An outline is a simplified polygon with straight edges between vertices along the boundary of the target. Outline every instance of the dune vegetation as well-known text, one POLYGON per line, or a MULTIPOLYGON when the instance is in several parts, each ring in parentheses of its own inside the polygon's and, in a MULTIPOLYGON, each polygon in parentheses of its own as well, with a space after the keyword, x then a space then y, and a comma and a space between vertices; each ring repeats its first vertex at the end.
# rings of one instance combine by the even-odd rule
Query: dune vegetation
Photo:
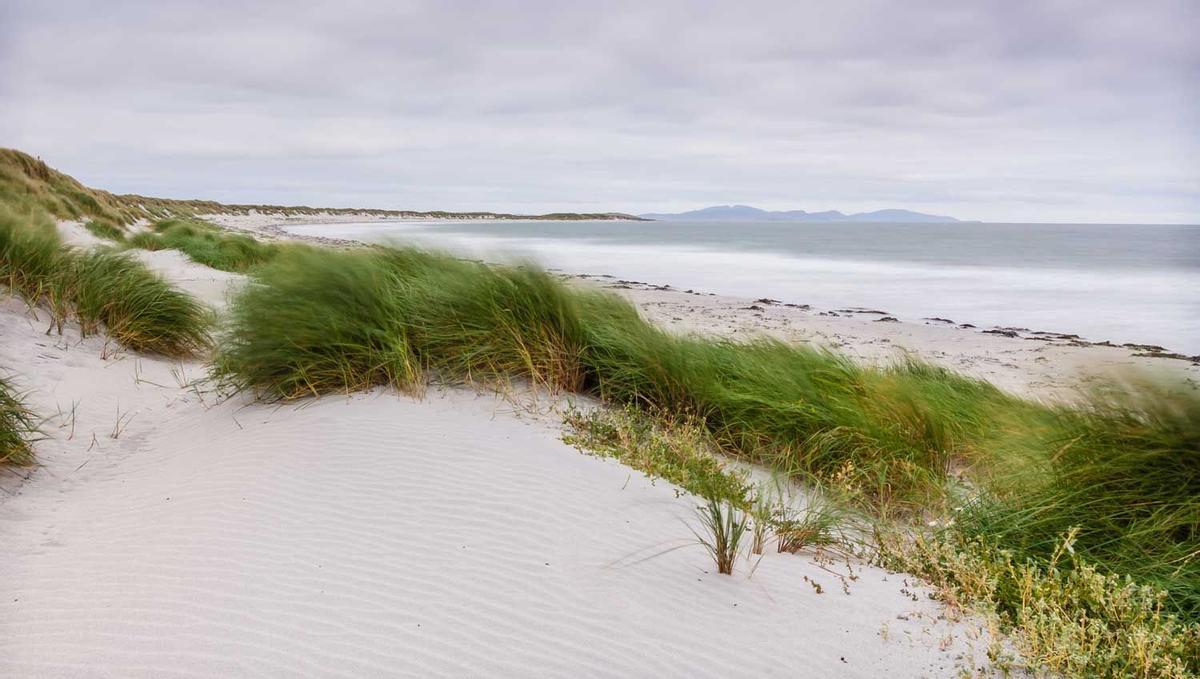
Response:
POLYGON ((33 462, 31 443, 38 433, 36 418, 26 405, 8 378, 0 377, 0 464, 23 466, 33 462))
MULTIPOLYGON (((519 378, 552 390, 589 394, 611 403, 700 424, 716 450, 826 488, 886 525, 917 525, 936 516, 950 526, 927 539, 967 541, 1004 562, 1040 573, 1090 572, 1148 589, 1157 605, 1145 617, 1169 641, 1155 647, 1169 667, 1200 670, 1195 629, 1200 612, 1200 398, 1188 385, 1112 385, 1072 406, 1051 406, 1015 398, 986 384, 916 361, 883 368, 864 367, 838 355, 764 339, 745 343, 673 335, 643 321, 631 305, 607 294, 569 288, 550 275, 528 266, 488 266, 412 249, 375 248, 343 251, 296 247, 255 270, 256 282, 235 298, 214 366, 219 379, 273 399, 355 391, 382 384, 417 393, 430 380, 494 385, 519 378), (1071 560, 1062 559, 1063 543, 1069 537, 1071 560)), ((989 593, 1012 625, 1035 604, 1012 586, 989 593)), ((1112 613, 1113 628, 1128 631, 1128 616, 1083 603, 1067 615, 1084 615, 1093 627, 1112 613)), ((705 470, 686 461, 670 463, 669 475, 705 470)), ((1128 633, 1119 657, 1134 653, 1128 633)), ((1116 632, 1101 636, 1106 643, 1121 643, 1116 632)))
POLYGON ((80 220, 87 219, 106 224, 123 231, 124 227, 139 220, 155 221, 174 218, 192 219, 215 214, 244 215, 254 213, 267 213, 285 216, 340 215, 363 215, 374 218, 427 218, 555 220, 640 219, 632 215, 613 213, 557 213, 537 215, 521 215, 505 213, 394 210, 363 208, 325 208, 260 204, 228 204, 207 200, 159 198, 130 194, 118 194, 87 187, 71 177, 51 168, 40 159, 14 149, 0 148, 0 204, 24 210, 37 209, 62 219, 80 220))
POLYGON ((76 321, 84 335, 93 334, 103 328, 111 338, 130 349, 174 357, 196 355, 210 345, 211 311, 189 295, 176 289, 130 255, 107 249, 79 250, 65 246, 51 220, 43 214, 22 214, 12 210, 0 209, 0 282, 24 298, 31 307, 48 311, 50 330, 61 331, 65 322, 76 321))
MULTIPOLYGON (((986 612, 1013 636, 1033 667, 1072 676, 1193 676, 1200 673, 1200 395, 1192 385, 1136 382, 1103 385, 1069 405, 1033 402, 917 360, 883 367, 864 366, 835 353, 763 339, 742 342, 676 335, 645 322, 630 303, 609 294, 570 287, 534 266, 487 266, 420 250, 379 247, 338 250, 266 243, 204 223, 196 216, 212 212, 313 210, 118 196, 87 188, 20 152, 2 151, 0 163, 0 281, 49 318, 48 332, 77 321, 84 334, 103 329, 131 349, 175 356, 202 354, 210 345, 211 312, 173 288, 119 248, 177 249, 201 264, 254 277, 233 301, 212 362, 214 379, 272 400, 351 392, 382 385, 417 394, 431 381, 497 387, 521 380, 552 391, 590 395, 616 408, 569 420, 571 441, 668 480, 707 500, 714 558, 727 570, 745 532, 761 553, 769 526, 780 550, 843 539, 835 523, 850 515, 864 519, 858 547, 886 565, 925 577, 948 604, 986 612), (787 515, 723 463, 726 457, 757 463, 833 498, 839 509, 814 516, 787 515), (49 216, 82 220, 113 245, 85 251, 63 245, 49 216), (154 223, 150 231, 124 228, 137 219, 154 223)), ((0 392, 0 440, 9 461, 23 462, 31 420, 6 382, 0 392)))
POLYGON ((154 223, 152 230, 139 232, 126 239, 127 246, 151 250, 174 249, 182 252, 194 261, 219 270, 235 272, 244 272, 273 258, 282 246, 260 241, 248 235, 232 233, 202 221, 173 218, 154 223))

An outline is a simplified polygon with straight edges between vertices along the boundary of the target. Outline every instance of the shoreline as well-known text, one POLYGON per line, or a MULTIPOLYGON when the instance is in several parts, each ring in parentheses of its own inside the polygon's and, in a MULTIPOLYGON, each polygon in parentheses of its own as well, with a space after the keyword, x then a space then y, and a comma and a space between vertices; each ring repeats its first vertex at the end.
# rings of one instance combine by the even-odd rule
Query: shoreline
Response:
MULTIPOLYGON (((1200 384, 1200 355, 1190 356, 1157 345, 1088 340, 1069 332, 1057 332, 1019 327, 982 327, 934 317, 913 320, 897 318, 885 310, 847 307, 824 309, 793 301, 732 296, 656 283, 622 279, 608 274, 574 273, 548 267, 547 271, 575 284, 593 285, 630 299, 649 320, 676 332, 747 338, 759 335, 836 350, 858 360, 879 364, 915 356, 988 381, 1005 390, 1022 396, 1070 399, 1082 387, 1103 379, 1124 379, 1129 372, 1143 372, 1200 384)), ((324 222, 256 215, 209 215, 203 217, 224 227, 277 240, 289 240, 335 247, 349 247, 367 244, 362 241, 291 233, 286 227, 320 223, 353 223, 359 216, 330 215, 324 222)))
MULTIPOLYGON (((771 675, 796 665, 837 676, 999 675, 1023 651, 988 611, 964 606, 921 579, 912 564, 896 573, 835 546, 771 551, 735 562, 732 578, 719 575, 691 535, 698 498, 673 482, 569 441, 557 406, 594 405, 586 395, 431 384, 414 396, 398 384, 283 403, 260 401, 249 391, 226 393, 206 379, 204 356, 170 360, 114 347, 102 333, 82 338, 74 325, 50 337, 28 306, 13 297, 0 306, 0 360, 21 367, 19 385, 45 419, 46 438, 36 443, 38 466, 0 478, 0 525, 13 557, 0 565, 0 671, 19 676, 74 676, 90 667, 125 676, 164 676, 179 670, 206 675, 392 673, 398 668, 423 674, 577 670, 624 677, 651 669, 700 676, 771 675)), ((1116 349, 972 332, 934 320, 925 324, 884 321, 879 309, 846 309, 830 314, 784 301, 739 299, 595 275, 550 274, 570 283, 624 295, 647 321, 673 331, 732 338, 767 336, 834 349, 857 361, 893 361, 909 352, 1035 398, 1056 398, 1079 386, 1075 367, 1116 349)), ((219 308, 251 278, 203 266, 175 249, 131 251, 175 286, 219 308)), ((67 243, 104 245, 77 223, 58 223, 67 243)), ((323 289, 327 279, 316 274, 311 290, 323 289)))

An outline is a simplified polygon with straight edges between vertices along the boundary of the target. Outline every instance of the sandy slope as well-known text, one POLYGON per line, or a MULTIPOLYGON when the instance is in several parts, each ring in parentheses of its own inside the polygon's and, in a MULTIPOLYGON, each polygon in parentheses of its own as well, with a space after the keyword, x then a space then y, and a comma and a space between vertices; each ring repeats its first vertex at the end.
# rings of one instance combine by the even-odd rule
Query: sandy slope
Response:
POLYGON ((519 418, 501 401, 460 390, 434 393, 421 402, 385 392, 278 408, 232 400, 223 403, 179 385, 168 362, 122 355, 101 359, 102 339, 48 341, 12 306, 0 312, 4 364, 24 356, 26 383, 42 413, 79 401, 72 440, 68 417, 53 417, 39 451, 44 464, 0 503, 0 530, 7 554, 0 564, 0 676, 427 676, 431 675, 720 676, 738 675, 949 676, 973 637, 967 625, 936 620, 938 607, 921 593, 910 599, 903 577, 856 566, 847 596, 836 573, 847 573, 846 564, 818 565, 810 555, 768 555, 750 578, 747 564, 733 577, 713 575, 702 549, 692 546, 639 560, 689 542, 692 500, 614 463, 586 456, 558 441, 556 432, 538 418, 519 418), (133 417, 118 439, 110 438, 118 410, 133 417), (819 595, 804 577, 823 585, 819 595))
MULTIPOLYGON (((434 391, 422 402, 385 391, 279 407, 225 399, 189 383, 203 368, 114 351, 101 337, 49 336, 20 303, 8 298, 0 307, 0 365, 16 370, 50 438, 36 446, 43 466, 0 479, 0 677, 493 676, 950 676, 984 654, 985 641, 971 624, 939 620, 939 606, 897 574, 800 555, 766 555, 752 576, 746 562, 733 577, 713 574, 705 552, 690 542, 694 500, 611 461, 586 456, 560 442, 553 421, 464 390, 434 391)), ((220 287, 238 281, 176 258, 154 257, 171 280, 220 301, 220 287)))

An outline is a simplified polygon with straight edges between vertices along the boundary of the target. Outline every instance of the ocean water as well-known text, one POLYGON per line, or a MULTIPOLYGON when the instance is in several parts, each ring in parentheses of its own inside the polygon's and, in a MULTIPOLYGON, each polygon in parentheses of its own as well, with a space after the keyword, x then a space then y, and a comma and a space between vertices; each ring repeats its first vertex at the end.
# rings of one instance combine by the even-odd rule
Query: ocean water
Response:
POLYGON ((609 274, 619 278, 749 298, 766 297, 826 309, 861 307, 883 310, 906 321, 938 316, 985 328, 995 326, 1078 334, 1089 340, 1154 344, 1189 354, 1200 353, 1200 226, 997 224, 829 224, 718 222, 450 222, 441 221, 288 226, 292 232, 377 242, 408 243, 494 261, 524 259, 570 273, 609 274))

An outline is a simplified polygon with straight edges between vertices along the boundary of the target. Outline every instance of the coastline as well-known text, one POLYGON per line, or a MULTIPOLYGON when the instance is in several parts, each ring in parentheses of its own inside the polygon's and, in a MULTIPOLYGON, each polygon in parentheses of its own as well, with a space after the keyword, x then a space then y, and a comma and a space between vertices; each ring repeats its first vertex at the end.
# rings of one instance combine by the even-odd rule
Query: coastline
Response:
MULTIPOLYGON (((298 674, 472 674, 577 669, 596 676, 679 673, 690 676, 781 675, 799 666, 838 676, 1001 676, 1025 649, 988 610, 974 608, 906 573, 925 572, 901 563, 899 574, 835 545, 738 559, 731 577, 719 576, 694 538, 698 497, 592 449, 574 448, 563 426, 564 408, 594 408, 592 397, 541 391, 516 383, 493 392, 433 383, 414 398, 401 385, 281 402, 258 400, 250 389, 228 394, 209 380, 203 356, 175 360, 119 349, 105 335, 80 336, 76 326, 52 336, 24 303, 11 298, 0 306, 0 363, 16 365, 31 408, 46 417, 46 438, 36 444, 37 466, 0 476, 0 527, 12 556, 0 566, 0 672, 17 676, 75 676, 91 667, 119 676, 298 674), (475 642, 479 654, 459 652, 475 642)), ((769 299, 748 300, 612 278, 554 273, 569 284, 611 291, 632 301, 643 318, 675 332, 734 338, 770 336, 832 349, 864 363, 896 362, 909 352, 1036 400, 1069 400, 1090 374, 1191 365, 1053 337, 1039 342, 940 323, 885 322, 882 309, 819 310, 769 299)), ((201 265, 179 251, 132 249, 129 253, 179 288, 220 309, 251 278, 201 265)), ((59 222, 65 241, 84 248, 105 245, 78 223, 59 222)), ((233 219, 231 228, 282 241, 287 232, 233 219)), ((803 489, 791 489, 784 502, 810 502, 803 489)), ((306 269, 317 288, 328 285, 320 270, 306 269)))
MULTIPOLYGON (((954 676, 983 668, 997 641, 986 621, 945 608, 917 581, 838 553, 819 550, 739 561, 733 577, 717 575, 690 532, 697 499, 616 461, 582 453, 561 440, 560 400, 542 393, 482 394, 470 388, 432 388, 419 400, 387 388, 278 405, 213 390, 201 359, 172 360, 113 348, 103 335, 80 337, 76 327, 51 337, 22 301, 10 297, 0 308, 0 363, 17 367, 31 407, 47 417, 35 467, 0 475, 0 526, 9 557, 0 562, 0 672, 6 676, 68 677, 90 672, 121 677, 307 675, 334 676, 527 674, 728 676, 747 673, 780 677, 799 667, 837 676, 954 676)), ((133 253, 177 286, 218 305, 248 279, 197 264, 177 251, 133 253)), ((60 224, 74 242, 87 242, 81 227, 60 224)))
MULTIPOLYGON (((658 283, 618 279, 608 274, 580 273, 548 269, 572 283, 599 287, 630 299, 648 319, 675 332, 746 338, 764 335, 787 341, 831 349, 863 362, 881 364, 913 356, 988 381, 1011 393, 1032 398, 1069 399, 1098 380, 1123 379, 1130 373, 1142 373, 1200 384, 1200 355, 1190 356, 1153 345, 1086 340, 1072 333, 1013 327, 978 327, 942 318, 909 319, 896 317, 881 309, 845 308, 818 308, 793 300, 728 296, 694 289, 679 289, 666 282, 658 283)), ((361 245, 361 241, 291 233, 286 227, 304 224, 331 224, 361 221, 425 221, 429 220, 372 219, 365 215, 325 215, 316 220, 268 215, 209 215, 204 217, 221 226, 275 240, 292 240, 336 247, 361 245)))

